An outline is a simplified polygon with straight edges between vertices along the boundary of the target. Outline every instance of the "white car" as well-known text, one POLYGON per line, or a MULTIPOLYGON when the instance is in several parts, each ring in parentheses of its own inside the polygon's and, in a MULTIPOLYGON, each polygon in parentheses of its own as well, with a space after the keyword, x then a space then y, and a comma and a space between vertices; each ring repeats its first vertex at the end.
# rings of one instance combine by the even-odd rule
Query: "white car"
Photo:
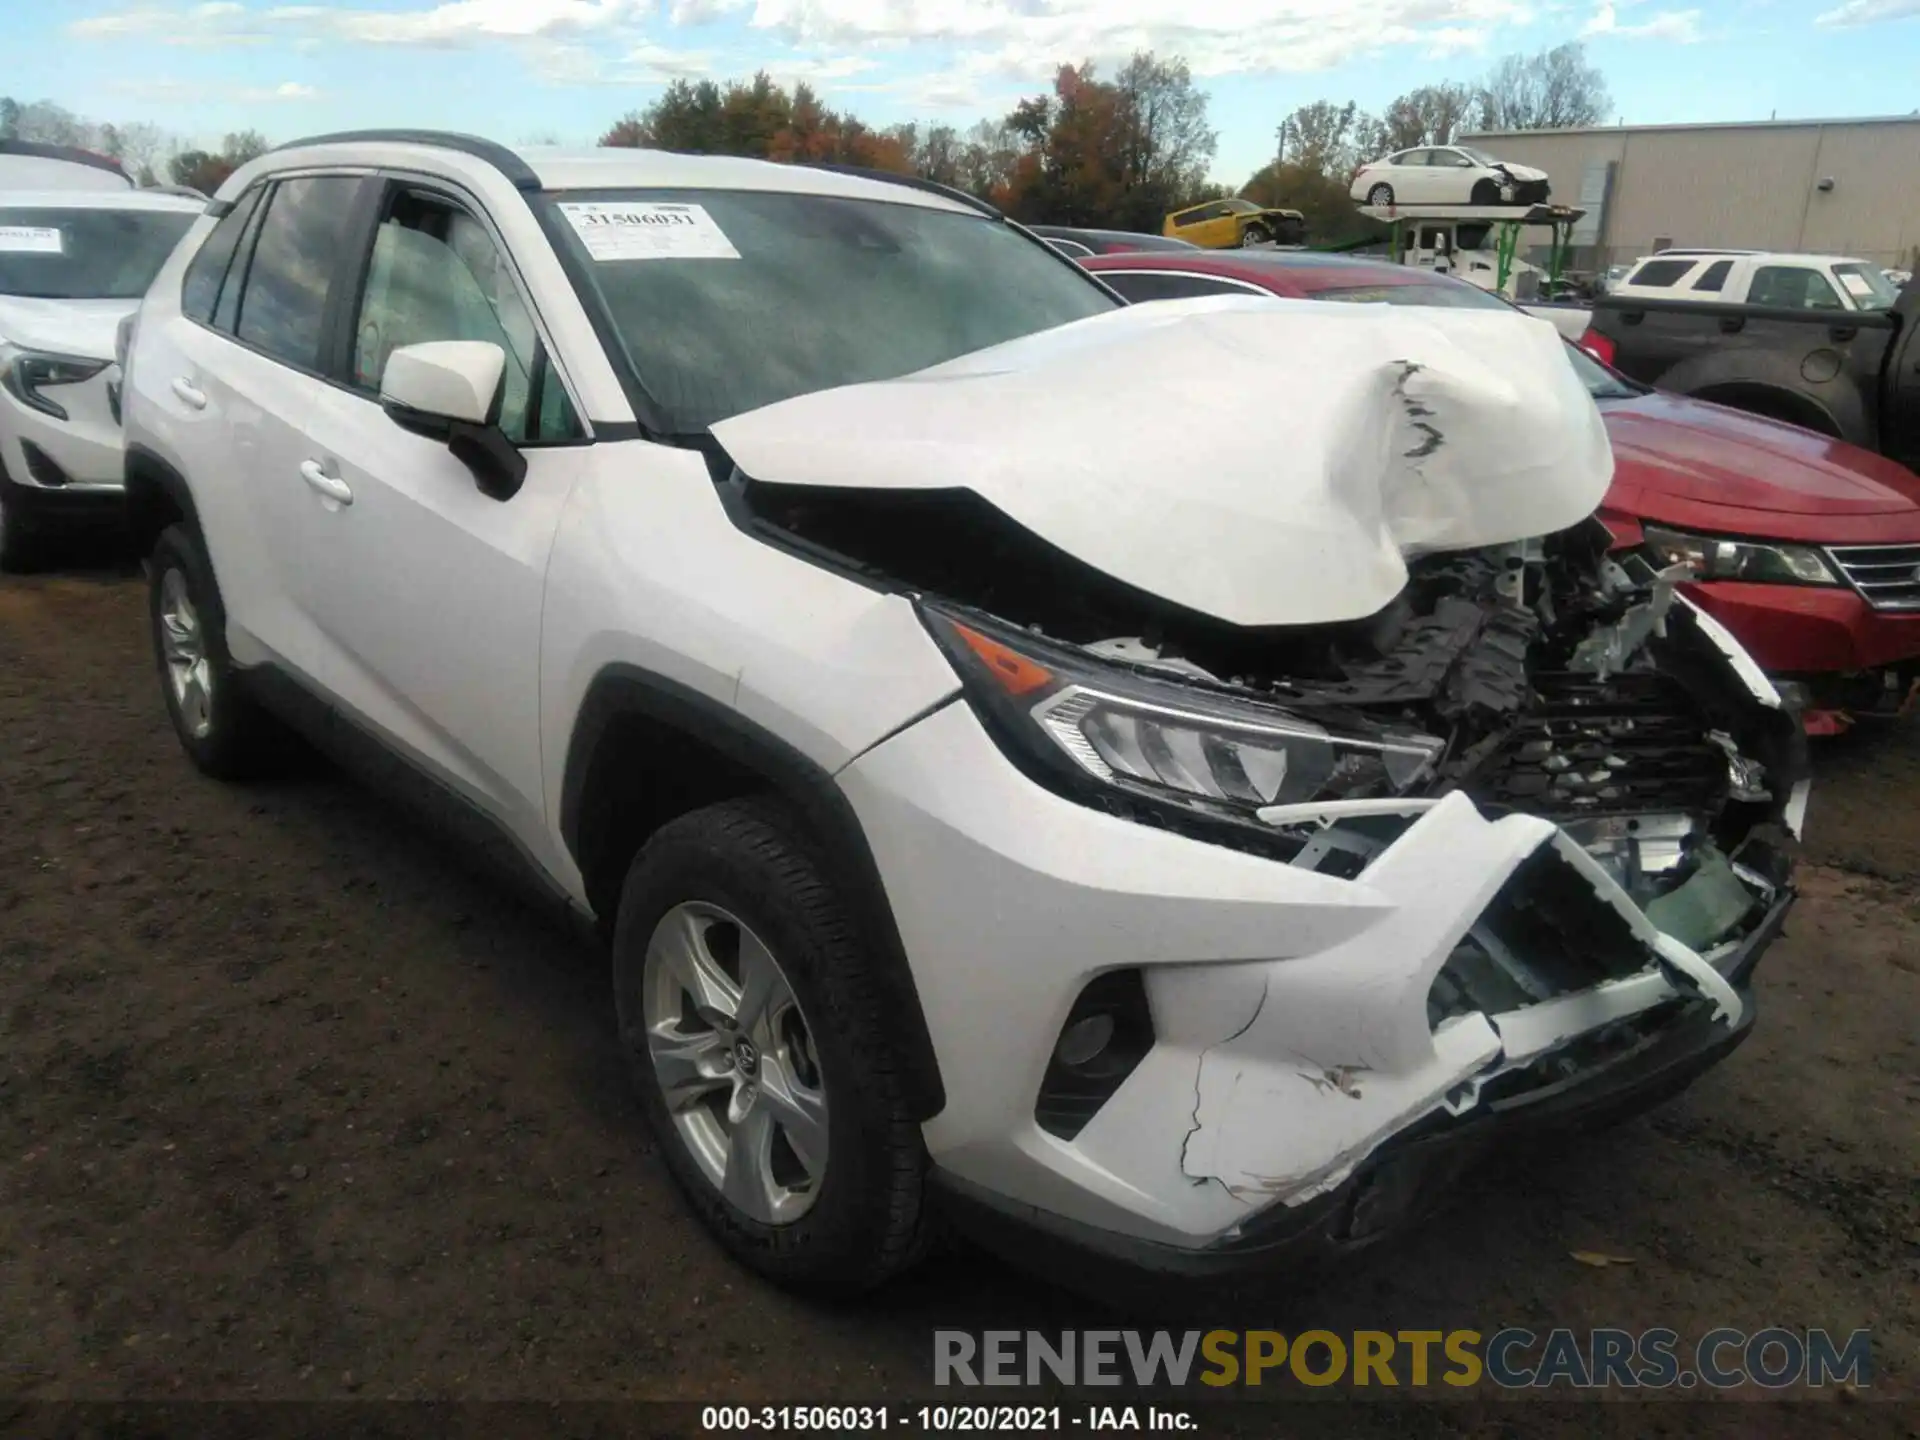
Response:
POLYGON ((1841 256, 1763 252, 1672 251, 1642 259, 1607 293, 1614 297, 1837 311, 1889 310, 1900 293, 1881 268, 1865 260, 1841 256))
POLYGON ((1545 203, 1550 195, 1549 177, 1544 171, 1502 161, 1470 145, 1412 147, 1359 167, 1351 179, 1350 198, 1375 208, 1415 206, 1530 206, 1545 203))
POLYGON ((0 191, 0 569, 30 565, 43 540, 54 530, 118 524, 122 517, 123 453, 116 401, 115 342, 120 321, 134 312, 156 273, 204 209, 204 204, 120 188, 115 190, 0 191))
POLYGON ((15 140, 0 140, 0 193, 10 190, 46 191, 69 190, 124 192, 136 187, 118 160, 81 148, 15 140))
POLYGON ((129 510, 150 548, 151 623, 166 709, 187 755, 215 776, 248 774, 289 721, 464 829, 610 937, 617 1027, 663 1158, 701 1219, 743 1261, 787 1285, 844 1293, 877 1284, 917 1257, 937 1211, 1012 1243, 1199 1274, 1359 1242, 1411 1217, 1421 1183, 1498 1131, 1638 1108, 1682 1085, 1749 1033, 1748 976, 1794 895, 1788 853, 1805 797, 1800 732, 1744 651, 1660 576, 1611 563, 1592 513, 1612 474, 1606 431, 1552 331, 1498 314, 1226 299, 1136 308, 980 202, 919 181, 643 150, 517 151, 462 137, 377 132, 292 145, 242 167, 157 280, 126 341, 129 510))

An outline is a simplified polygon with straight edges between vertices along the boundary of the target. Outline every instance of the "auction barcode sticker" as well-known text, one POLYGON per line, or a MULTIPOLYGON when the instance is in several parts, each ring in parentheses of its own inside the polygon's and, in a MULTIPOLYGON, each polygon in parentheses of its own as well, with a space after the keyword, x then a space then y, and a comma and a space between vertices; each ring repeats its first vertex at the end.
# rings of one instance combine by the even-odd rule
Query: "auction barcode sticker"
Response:
POLYGON ((740 258, 736 249, 702 206, 696 204, 631 202, 627 203, 565 203, 559 207, 596 262, 661 258, 740 258))
POLYGON ((0 226, 0 253, 21 254, 63 254, 62 232, 56 228, 13 226, 0 226))

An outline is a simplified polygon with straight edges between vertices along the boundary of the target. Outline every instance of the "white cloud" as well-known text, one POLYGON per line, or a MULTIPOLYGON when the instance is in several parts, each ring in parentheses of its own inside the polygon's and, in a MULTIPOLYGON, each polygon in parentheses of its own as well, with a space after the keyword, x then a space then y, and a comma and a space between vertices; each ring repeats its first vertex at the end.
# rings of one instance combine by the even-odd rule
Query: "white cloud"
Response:
POLYGON ((202 4, 170 7, 148 6, 78 20, 69 25, 69 33, 82 38, 143 37, 170 44, 207 45, 254 43, 270 39, 329 38, 373 44, 456 45, 484 39, 535 40, 602 31, 643 15, 649 0, 457 0, 409 9, 376 9, 307 4, 250 7, 231 0, 210 0, 202 4))
POLYGON ((1631 24, 1621 24, 1618 19, 1616 5, 1609 0, 1603 0, 1581 31, 1582 36, 1592 38, 1661 39, 1676 43, 1695 43, 1702 38, 1699 26, 1701 12, 1697 9, 1660 12, 1643 21, 1631 24))
MULTIPOLYGON (((97 38, 136 35, 182 44, 235 44, 267 38, 450 47, 489 40, 526 46, 540 73, 590 69, 579 56, 558 59, 550 47, 591 39, 603 55, 619 55, 618 44, 651 45, 681 57, 708 53, 699 49, 672 51, 670 41, 691 28, 729 19, 809 57, 933 45, 958 53, 944 84, 975 74, 1017 73, 1027 79, 1044 78, 1060 60, 1116 61, 1141 48, 1185 57, 1198 75, 1315 71, 1398 46, 1441 57, 1485 48, 1500 32, 1529 22, 1542 0, 1171 0, 659 0, 421 0, 385 7, 274 3, 252 5, 216 0, 201 5, 141 7, 81 20, 69 27, 75 35, 97 38)), ((1856 4, 1913 4, 1920 0, 1851 0, 1856 4)), ((612 58, 596 68, 611 73, 627 62, 612 58)))
POLYGON ((263 12, 267 22, 308 29, 343 39, 378 44, 453 45, 484 38, 517 39, 552 37, 600 30, 636 16, 644 7, 642 0, 450 0, 423 10, 374 10, 315 5, 282 6, 263 12))
POLYGON ((1816 17, 1816 25, 1832 27, 1848 27, 1904 19, 1920 18, 1920 0, 1848 0, 1843 5, 1816 17))
POLYGON ((128 81, 115 87, 120 92, 151 103, 218 103, 265 104, 309 101, 320 97, 321 92, 312 86, 292 81, 270 86, 210 87, 203 83, 172 79, 128 81))

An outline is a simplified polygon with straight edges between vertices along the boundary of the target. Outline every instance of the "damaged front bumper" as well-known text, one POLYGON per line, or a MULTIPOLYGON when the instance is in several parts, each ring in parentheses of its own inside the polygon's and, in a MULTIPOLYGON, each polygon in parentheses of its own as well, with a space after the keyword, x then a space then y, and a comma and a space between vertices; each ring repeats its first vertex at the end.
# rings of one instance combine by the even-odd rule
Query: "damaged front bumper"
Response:
POLYGON ((1790 885, 1737 866, 1749 897, 1731 926, 1723 890, 1698 898, 1686 918, 1698 950, 1653 925, 1602 861, 1564 830, 1534 815, 1484 815, 1467 797, 1317 806, 1322 829, 1364 828, 1373 845, 1357 872, 1316 869, 1314 846, 1289 863, 1222 848, 1067 801, 1016 772, 965 704, 953 704, 861 757, 840 778, 875 850, 927 1015, 949 1102, 924 1128, 929 1151, 948 1190, 982 1202, 967 1209, 1161 1269, 1228 1266, 1309 1242, 1356 1243, 1383 1231, 1429 1187, 1408 1179, 1429 1157, 1473 1148, 1510 1122, 1651 1103, 1737 1045, 1752 1020, 1745 980, 1792 902, 1790 885), (1080 1129, 1065 1139, 1036 1123, 1035 1102, 1076 1001, 1096 975, 1137 968, 1151 1009, 1152 1045, 1080 1129))

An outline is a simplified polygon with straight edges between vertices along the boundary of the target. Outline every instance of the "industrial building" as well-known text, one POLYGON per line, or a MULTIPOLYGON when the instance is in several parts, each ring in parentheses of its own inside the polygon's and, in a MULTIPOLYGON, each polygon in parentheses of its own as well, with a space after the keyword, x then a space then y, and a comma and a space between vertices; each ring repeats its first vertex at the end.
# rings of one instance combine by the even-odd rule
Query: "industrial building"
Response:
POLYGON ((1568 130, 1480 133, 1460 137, 1502 158, 1549 172, 1555 202, 1587 210, 1573 234, 1575 267, 1593 272, 1668 247, 1718 247, 1847 254, 1892 267, 1913 268, 1920 255, 1920 113, 1908 116, 1858 119, 1600 127, 1568 130))

